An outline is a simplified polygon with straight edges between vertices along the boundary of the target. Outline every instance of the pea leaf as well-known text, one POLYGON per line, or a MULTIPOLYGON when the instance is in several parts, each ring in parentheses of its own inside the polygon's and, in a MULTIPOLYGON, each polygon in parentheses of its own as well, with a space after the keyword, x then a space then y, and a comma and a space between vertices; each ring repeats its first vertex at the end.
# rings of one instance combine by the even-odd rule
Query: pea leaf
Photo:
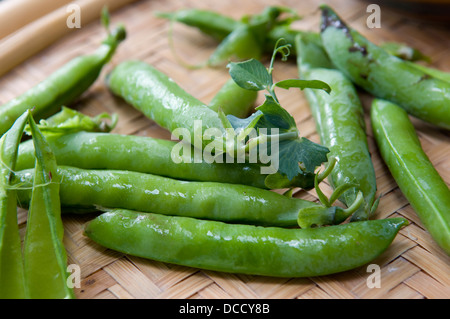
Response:
POLYGON ((272 77, 269 73, 265 66, 259 61, 254 59, 252 59, 242 62, 232 62, 227 65, 230 74, 234 81, 241 87, 248 90, 258 91, 267 89, 267 88, 272 86, 272 77))
POLYGON ((326 83, 322 81, 318 80, 309 80, 291 79, 287 79, 276 83, 275 86, 285 89, 294 88, 298 88, 302 90, 306 88, 317 89, 321 89, 330 94, 331 90, 330 86, 326 83))
POLYGON ((288 131, 296 130, 296 123, 293 117, 277 102, 275 100, 271 95, 266 94, 266 98, 264 103, 260 106, 256 108, 257 111, 262 112, 264 116, 259 121, 256 126, 258 128, 279 128, 280 133, 288 131))
POLYGON ((285 174, 290 181, 299 174, 309 173, 313 173, 316 167, 327 161, 327 153, 329 153, 329 149, 321 145, 315 143, 303 137, 298 139, 279 141, 279 172, 285 174), (300 167, 299 164, 305 167, 303 171, 300 167))
POLYGON ((254 128, 256 124, 260 121, 261 117, 263 117, 264 114, 260 111, 256 111, 248 117, 244 119, 239 118, 232 115, 227 115, 227 118, 232 127, 236 130, 250 128, 254 128))

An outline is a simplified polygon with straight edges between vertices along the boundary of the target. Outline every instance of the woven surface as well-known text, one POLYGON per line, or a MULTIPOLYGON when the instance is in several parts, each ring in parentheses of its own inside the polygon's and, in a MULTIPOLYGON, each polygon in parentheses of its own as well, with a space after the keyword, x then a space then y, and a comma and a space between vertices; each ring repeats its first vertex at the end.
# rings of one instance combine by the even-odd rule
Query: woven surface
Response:
MULTIPOLYGON (((375 147, 369 120, 366 116, 368 138, 377 177, 378 191, 382 198, 375 218, 403 216, 412 223, 401 231, 387 251, 373 262, 381 267, 381 288, 370 289, 366 283, 370 274, 365 266, 347 272, 323 277, 284 279, 221 273, 178 266, 124 255, 104 248, 94 243, 83 235, 83 227, 94 215, 64 215, 65 244, 70 262, 81 266, 82 286, 76 289, 77 298, 316 298, 450 298, 450 259, 434 243, 392 178, 375 147)), ((147 0, 125 7, 112 15, 112 24, 122 22, 126 24, 128 37, 98 80, 73 107, 89 115, 95 115, 102 112, 119 113, 120 121, 114 133, 142 135, 170 139, 169 133, 120 100, 113 98, 104 85, 103 77, 114 65, 128 58, 142 59, 169 75, 187 91, 207 103, 229 76, 225 69, 207 69, 189 70, 180 65, 174 57, 168 43, 168 21, 153 18, 153 10, 170 11, 185 7, 196 7, 217 10, 237 18, 248 13, 256 13, 269 4, 288 5, 305 17, 295 25, 302 29, 318 30, 318 2, 289 0, 279 1, 227 1, 147 0)), ((443 70, 450 71, 450 34, 448 29, 409 21, 401 15, 382 8, 381 29, 367 29, 366 1, 327 1, 354 27, 376 43, 393 40, 407 43, 420 49, 433 60, 433 65, 443 70)), ((0 79, 0 103, 6 102, 38 83, 71 58, 81 54, 93 52, 105 34, 99 22, 94 22, 81 28, 21 65, 0 79)), ((441 131, 413 119, 426 152, 445 181, 450 184, 450 138, 447 132, 441 131)), ((177 24, 174 30, 175 48, 181 58, 193 64, 203 62, 214 49, 215 43, 195 30, 177 24)), ((295 90, 280 90, 278 94, 282 105, 295 117, 302 135, 319 142, 312 117, 302 93, 295 90)), ((275 69, 275 80, 297 77, 296 65, 291 62, 277 62, 275 69)), ((294 196, 313 200, 317 199, 314 192, 299 191, 294 196)), ((20 210, 19 217, 22 232, 26 224, 26 211, 20 210)), ((365 94, 360 95, 367 112, 371 97, 365 94)), ((329 194, 330 188, 325 185, 324 190, 329 194)))

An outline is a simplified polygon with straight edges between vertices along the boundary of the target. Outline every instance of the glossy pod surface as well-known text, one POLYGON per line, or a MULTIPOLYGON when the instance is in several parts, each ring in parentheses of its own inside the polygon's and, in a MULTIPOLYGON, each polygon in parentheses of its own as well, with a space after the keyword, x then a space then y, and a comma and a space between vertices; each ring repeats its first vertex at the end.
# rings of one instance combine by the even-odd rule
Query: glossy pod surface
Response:
POLYGON ((402 226, 406 224, 406 220, 402 218, 358 222, 334 226, 311 229, 286 229, 274 227, 262 227, 201 220, 192 218, 139 213, 121 210, 103 213, 87 225, 85 232, 92 240, 108 248, 132 255, 192 267, 227 272, 282 277, 305 277, 331 274, 355 268, 369 262, 382 253, 390 244, 402 226))
MULTIPOLYGON (((85 170, 77 168, 59 166, 58 171, 62 180, 60 192, 62 206, 76 210, 98 206, 113 208, 122 208, 164 214, 178 215, 231 222, 236 222, 289 227, 297 226, 297 216, 301 208, 314 206, 319 204, 297 198, 290 198, 271 191, 243 185, 208 182, 189 182, 176 180, 155 175, 127 171, 111 170, 85 170)), ((33 170, 25 170, 17 173, 16 177, 19 182, 23 182, 25 187, 32 185, 33 175, 33 170)), ((25 206, 30 198, 30 191, 26 189, 18 191, 19 201, 25 206)))
POLYGON ((369 41, 356 31, 350 28, 327 6, 322 6, 321 36, 323 45, 333 63, 347 76, 355 83, 377 97, 394 102, 406 110, 409 114, 440 127, 450 130, 450 83, 434 77, 404 61, 392 55, 369 41))
POLYGON ((229 78, 213 98, 208 105, 208 107, 216 112, 222 111, 227 115, 231 115, 235 116, 239 118, 244 118, 248 116, 254 106, 255 102, 257 98, 257 93, 258 92, 244 89, 237 85, 232 78, 229 78))
MULTIPOLYGON (((58 164, 88 169, 103 169, 128 170, 137 172, 154 174, 178 179, 194 181, 206 181, 248 185, 261 188, 277 188, 298 187, 309 189, 314 186, 314 174, 298 175, 291 181, 279 173, 269 175, 270 179, 277 177, 276 184, 266 180, 268 175, 262 175, 260 166, 256 164, 222 163, 195 162, 193 149, 190 161, 174 160, 171 152, 178 142, 148 137, 103 133, 79 132, 65 135, 49 135, 47 139, 57 159, 58 164)), ((34 167, 35 160, 34 155, 34 147, 32 141, 26 141, 21 144, 19 148, 16 170, 22 170, 34 167)))
POLYGON ((212 142, 209 140, 203 140, 203 134, 206 129, 213 128, 218 130, 223 133, 225 129, 224 128, 218 114, 202 102, 186 92, 182 88, 166 75, 148 64, 140 61, 125 61, 118 65, 114 69, 108 76, 107 84, 112 92, 123 99, 141 112, 150 119, 154 120, 160 126, 167 129, 171 132, 179 128, 186 128, 190 134, 190 138, 186 141, 190 141, 192 145, 196 145, 194 139, 204 143, 199 145, 206 145, 212 142), (199 121, 199 129, 194 129, 195 121, 199 121))
POLYGON ((298 61, 300 76, 306 79, 324 80, 331 88, 331 94, 318 90, 305 89, 304 92, 316 123, 316 127, 322 144, 330 149, 328 156, 335 157, 337 161, 336 165, 329 177, 330 183, 334 189, 345 184, 355 184, 359 188, 351 188, 342 195, 341 200, 348 206, 354 202, 359 191, 363 192, 366 204, 362 206, 353 216, 353 220, 367 219, 375 199, 377 189, 375 173, 368 147, 365 122, 363 116, 363 109, 356 90, 351 82, 338 70, 323 68, 319 66, 327 67, 327 59, 318 54, 315 43, 307 43, 297 37, 297 51, 299 51, 298 61))
POLYGON ((450 255, 450 192, 449 188, 438 173, 423 150, 414 128, 406 112, 398 106, 388 101, 374 99, 371 110, 371 120, 376 141, 382 156, 397 184, 416 212, 425 227, 440 246, 450 255))

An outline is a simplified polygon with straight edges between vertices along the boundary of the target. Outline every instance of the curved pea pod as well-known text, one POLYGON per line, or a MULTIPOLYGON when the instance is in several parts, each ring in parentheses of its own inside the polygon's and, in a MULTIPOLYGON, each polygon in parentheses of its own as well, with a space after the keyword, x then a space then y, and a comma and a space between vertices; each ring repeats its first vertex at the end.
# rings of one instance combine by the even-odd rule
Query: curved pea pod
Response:
POLYGON ((0 299, 22 299, 27 297, 26 293, 24 271, 21 242, 18 225, 17 214, 17 197, 15 189, 11 185, 12 178, 14 173, 18 147, 26 124, 28 120, 28 112, 26 112, 17 119, 13 125, 0 139, 0 233, 0 299))
POLYGON ((297 40, 298 62, 300 76, 304 78, 325 81, 331 88, 331 94, 318 90, 305 89, 304 93, 309 103, 322 144, 331 151, 327 156, 336 158, 337 162, 328 179, 334 190, 347 184, 357 185, 343 193, 340 199, 345 205, 350 206, 354 203, 360 191, 364 194, 365 203, 352 215, 352 220, 368 219, 374 207, 376 193, 377 189, 375 173, 368 146, 363 108, 356 90, 351 81, 346 78, 340 71, 326 68, 326 58, 317 53, 317 47, 315 43, 310 43, 298 36, 297 40))
MULTIPOLYGON (((60 191, 61 205, 68 209, 91 209, 97 206, 128 209, 165 214, 170 214, 231 222, 238 222, 262 225, 271 225, 291 227, 297 225, 297 217, 300 209, 319 204, 298 198, 290 198, 274 192, 244 185, 209 182, 191 182, 176 180, 156 175, 119 170, 86 170, 78 168, 63 166, 58 166, 58 173, 64 181, 61 185, 60 191)), ((16 182, 29 187, 34 178, 33 170, 23 170, 16 174, 16 182)), ((32 193, 26 189, 18 191, 19 202, 26 207, 32 193)))
POLYGON ((376 141, 381 154, 393 177, 424 225, 436 242, 450 256, 450 189, 436 170, 423 150, 414 128, 406 112, 398 106, 390 102, 379 99, 375 99, 372 104, 371 113, 371 121, 376 141))
POLYGON ((369 41, 356 31, 346 25, 330 7, 323 5, 322 10, 321 32, 322 42, 332 62, 347 76, 356 84, 375 96, 397 104, 403 108, 411 115, 444 129, 450 129, 450 83, 442 80, 424 72, 410 63, 392 55, 369 41))
POLYGON ((167 129, 171 132, 179 128, 185 128, 190 134, 191 145, 201 148, 212 142, 203 138, 204 131, 209 128, 218 130, 224 134, 225 129, 218 114, 202 102, 186 92, 176 83, 166 75, 145 62, 132 60, 123 62, 116 66, 113 70, 107 77, 107 84, 110 90, 116 95, 121 97, 127 102, 162 127, 167 129), (198 128, 195 127, 195 122, 200 124, 198 128), (195 141, 201 141, 199 146, 195 141))
POLYGON ((193 8, 194 9, 185 9, 174 12, 154 12, 157 17, 163 18, 182 23, 186 25, 198 28, 202 32, 220 41, 227 37, 240 23, 232 18, 213 11, 193 8))
POLYGON ((349 270, 366 264, 386 250, 398 232, 407 222, 402 218, 358 222, 341 225, 311 229, 284 229, 276 227, 261 227, 248 225, 230 224, 214 221, 199 220, 192 218, 139 213, 122 210, 111 210, 90 221, 85 229, 85 234, 99 244, 111 249, 132 255, 170 263, 216 271, 278 277, 307 277, 331 274, 349 270))
POLYGON ((4 133, 11 127, 15 120, 29 108, 33 108, 33 114, 36 119, 40 119, 45 118, 59 111, 63 105, 69 105, 88 89, 98 77, 103 67, 111 58, 120 42, 125 39, 126 33, 124 27, 120 26, 110 34, 96 52, 90 55, 80 56, 73 59, 52 74, 46 79, 34 87, 4 105, 0 106, 0 136, 4 133))
MULTIPOLYGON (((269 175, 261 173, 261 166, 257 164, 235 163, 202 162, 195 161, 195 148, 190 148, 191 152, 189 160, 181 158, 178 152, 172 152, 178 143, 174 141, 139 136, 102 133, 79 132, 65 135, 48 135, 47 139, 57 159, 59 165, 72 166, 87 169, 127 170, 164 176, 176 179, 195 181, 216 182, 247 185, 260 188, 276 189, 296 187, 310 189, 314 187, 314 174, 299 174, 291 180, 279 173, 269 175)), ((16 169, 21 170, 34 168, 34 146, 32 141, 25 141, 19 147, 16 169)))

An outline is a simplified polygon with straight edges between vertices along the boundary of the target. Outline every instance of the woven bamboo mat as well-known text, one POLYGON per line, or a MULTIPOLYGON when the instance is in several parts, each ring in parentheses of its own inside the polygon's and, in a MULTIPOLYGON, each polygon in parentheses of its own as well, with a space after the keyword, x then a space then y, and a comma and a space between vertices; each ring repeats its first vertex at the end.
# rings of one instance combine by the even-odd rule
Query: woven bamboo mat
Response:
MULTIPOLYGON (((375 218, 403 216, 412 223, 401 231, 387 251, 373 262, 381 267, 381 288, 370 288, 366 285, 370 274, 366 266, 339 274, 312 278, 286 279, 221 273, 178 266, 124 255, 101 247, 83 236, 83 227, 94 215, 63 215, 68 263, 80 265, 82 278, 81 287, 76 289, 77 298, 298 298, 313 299, 336 298, 405 298, 450 298, 450 259, 437 247, 400 191, 383 162, 375 146, 368 117, 366 118, 370 148, 376 171, 379 194, 382 198, 375 218)), ((142 135, 170 139, 169 133, 120 100, 113 98, 104 85, 103 77, 116 64, 128 58, 141 59, 153 65, 170 76, 188 92, 207 103, 229 76, 225 69, 205 69, 189 70, 180 65, 174 57, 168 43, 168 22, 152 16, 154 10, 170 11, 186 7, 206 8, 226 13, 236 18, 248 13, 256 13, 269 4, 286 5, 296 9, 305 18, 295 24, 301 29, 318 30, 318 4, 323 2, 287 0, 280 1, 258 0, 251 1, 165 0, 145 0, 125 7, 112 15, 112 24, 124 22, 128 31, 128 38, 119 48, 111 63, 105 68, 100 79, 91 87, 73 107, 89 115, 95 115, 102 112, 116 113, 121 117, 114 133, 142 135)), ((433 65, 443 70, 450 71, 450 33, 448 29, 407 20, 400 14, 382 8, 381 29, 367 29, 366 24, 368 3, 354 0, 327 1, 354 27, 376 43, 391 40, 405 42, 418 48, 433 59, 433 65)), ((98 21, 81 28, 27 61, 0 79, 0 103, 6 102, 38 83, 67 61, 78 55, 92 52, 103 38, 104 32, 98 21)), ((425 151, 445 181, 450 185, 450 138, 448 133, 414 120, 425 151)), ((176 49, 181 58, 194 64, 205 60, 215 47, 214 42, 193 29, 176 24, 174 36, 176 49)), ((294 90, 280 90, 278 94, 282 104, 295 118, 302 135, 314 141, 319 142, 312 117, 302 93, 294 90)), ((296 65, 291 62, 277 62, 274 75, 277 80, 297 77, 296 65)), ((298 191, 294 196, 317 200, 315 192, 298 191)), ((18 214, 22 232, 26 224, 26 211, 22 210, 18 214)), ((360 94, 367 112, 371 97, 365 94, 360 94)), ((324 191, 330 193, 330 188, 324 185, 324 191)))

